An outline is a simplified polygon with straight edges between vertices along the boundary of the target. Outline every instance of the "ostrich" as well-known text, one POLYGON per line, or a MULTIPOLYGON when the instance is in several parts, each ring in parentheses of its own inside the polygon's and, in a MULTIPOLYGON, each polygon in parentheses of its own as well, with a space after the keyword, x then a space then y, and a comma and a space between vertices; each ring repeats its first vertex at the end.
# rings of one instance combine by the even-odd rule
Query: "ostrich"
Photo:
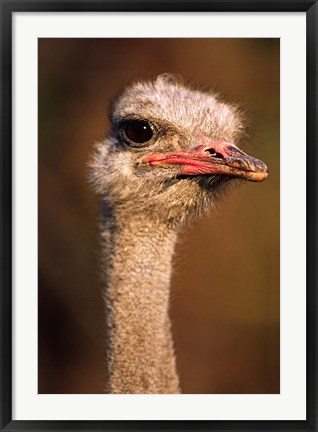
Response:
POLYGON ((127 394, 157 394, 180 393, 180 389, 168 311, 172 258, 178 233, 187 221, 212 208, 225 186, 235 178, 258 182, 267 178, 268 170, 264 163, 246 154, 235 145, 245 132, 241 113, 237 107, 222 103, 215 95, 187 87, 180 80, 169 74, 162 74, 152 81, 134 83, 123 91, 113 104, 111 112, 112 131, 104 141, 96 145, 90 165, 90 178, 95 190, 102 198, 101 234, 102 248, 102 267, 104 271, 106 310, 108 334, 108 392, 127 394))

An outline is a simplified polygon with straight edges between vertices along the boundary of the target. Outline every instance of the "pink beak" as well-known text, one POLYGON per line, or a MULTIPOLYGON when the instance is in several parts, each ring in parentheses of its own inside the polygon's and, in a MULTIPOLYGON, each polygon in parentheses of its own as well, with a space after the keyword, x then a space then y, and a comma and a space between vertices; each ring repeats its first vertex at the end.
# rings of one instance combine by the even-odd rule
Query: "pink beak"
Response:
POLYGON ((204 137, 205 144, 186 152, 176 152, 152 154, 143 158, 142 162, 152 166, 183 165, 179 175, 205 175, 203 174, 225 175, 244 179, 248 181, 260 182, 266 179, 268 175, 268 168, 264 162, 248 155, 231 143, 218 141, 211 141, 204 137))

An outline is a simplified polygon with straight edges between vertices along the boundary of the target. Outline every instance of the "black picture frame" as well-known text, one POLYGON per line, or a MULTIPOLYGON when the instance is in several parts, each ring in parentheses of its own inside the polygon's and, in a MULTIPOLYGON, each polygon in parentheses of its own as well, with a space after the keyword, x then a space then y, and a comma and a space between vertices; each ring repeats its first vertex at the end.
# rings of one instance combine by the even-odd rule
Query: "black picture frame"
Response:
POLYGON ((318 431, 317 412, 317 293, 317 183, 318 161, 316 152, 317 138, 317 75, 318 71, 317 40, 318 6, 315 0, 221 0, 173 1, 165 0, 145 1, 124 0, 110 1, 104 0, 86 1, 82 0, 68 1, 22 0, 18 1, 0 0, 1 22, 1 121, 0 125, 1 135, 0 157, 1 165, 1 286, 0 294, 1 320, 1 384, 0 388, 1 410, 1 431, 36 430, 52 430, 61 431, 92 430, 96 431, 109 430, 167 430, 260 431, 318 431), (17 12, 90 12, 106 11, 127 12, 139 11, 158 12, 171 12, 175 11, 186 12, 205 11, 240 12, 306 12, 307 44, 306 52, 307 56, 307 152, 306 156, 307 172, 307 337, 307 421, 301 421, 16 421, 12 420, 12 250, 12 73, 12 13, 17 12))

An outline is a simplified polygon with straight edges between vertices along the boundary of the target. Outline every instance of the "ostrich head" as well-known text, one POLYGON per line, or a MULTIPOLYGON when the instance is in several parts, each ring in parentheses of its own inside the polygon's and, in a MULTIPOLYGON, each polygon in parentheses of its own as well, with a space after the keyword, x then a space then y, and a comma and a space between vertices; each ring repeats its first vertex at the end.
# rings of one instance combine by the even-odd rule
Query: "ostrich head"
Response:
POLYGON ((149 82, 138 82, 125 89, 113 104, 111 114, 112 130, 109 136, 101 143, 97 145, 91 164, 91 179, 97 192, 103 196, 109 207, 116 209, 123 209, 130 214, 145 214, 162 222, 178 225, 190 216, 212 206, 218 194, 231 179, 242 179, 250 181, 262 181, 268 176, 267 166, 262 162, 246 154, 235 145, 244 132, 244 125, 238 109, 234 106, 220 102, 214 95, 186 87, 173 76, 164 74, 149 82))

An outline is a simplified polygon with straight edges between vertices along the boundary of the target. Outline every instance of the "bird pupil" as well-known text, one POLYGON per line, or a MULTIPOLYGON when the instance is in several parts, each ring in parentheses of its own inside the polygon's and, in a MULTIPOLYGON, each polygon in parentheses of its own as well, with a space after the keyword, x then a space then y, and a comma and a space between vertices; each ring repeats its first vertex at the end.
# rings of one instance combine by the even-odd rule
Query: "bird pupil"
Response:
POLYGON ((125 133, 128 139, 135 143, 140 143, 138 144, 144 143, 148 141, 152 138, 153 134, 152 128, 150 126, 148 122, 144 121, 137 120, 133 120, 126 123, 125 128, 125 133))

